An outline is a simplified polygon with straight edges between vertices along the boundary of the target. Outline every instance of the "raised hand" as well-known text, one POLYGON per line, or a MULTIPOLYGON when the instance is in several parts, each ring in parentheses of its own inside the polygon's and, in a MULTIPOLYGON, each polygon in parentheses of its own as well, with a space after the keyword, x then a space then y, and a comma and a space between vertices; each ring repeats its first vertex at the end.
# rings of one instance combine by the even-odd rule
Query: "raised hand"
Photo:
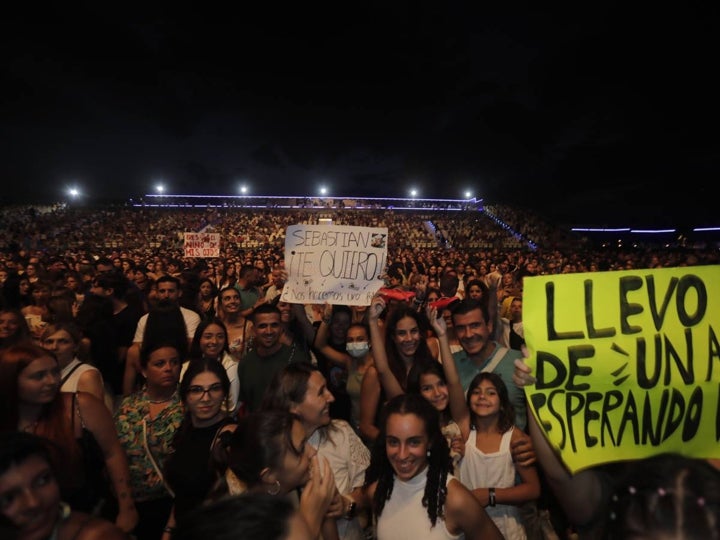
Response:
POLYGON ((371 321, 377 321, 384 310, 386 306, 386 302, 380 295, 376 295, 372 300, 368 310, 368 316, 371 321))
POLYGON ((333 474, 328 460, 317 455, 313 457, 310 473, 310 478, 302 491, 300 502, 300 509, 303 516, 313 533, 317 536, 320 532, 322 524, 337 492, 333 474))
POLYGON ((438 317, 438 311, 436 307, 429 305, 426 308, 426 313, 429 320, 433 329, 438 337, 446 336, 447 330, 447 325, 445 319, 442 317, 438 317))
POLYGON ((526 364, 524 360, 529 357, 528 349, 523 345, 521 348, 523 354, 523 358, 516 359, 514 362, 514 366, 515 366, 512 378, 514 383, 519 387, 523 387, 533 385, 536 383, 536 379, 532 374, 532 368, 526 364))

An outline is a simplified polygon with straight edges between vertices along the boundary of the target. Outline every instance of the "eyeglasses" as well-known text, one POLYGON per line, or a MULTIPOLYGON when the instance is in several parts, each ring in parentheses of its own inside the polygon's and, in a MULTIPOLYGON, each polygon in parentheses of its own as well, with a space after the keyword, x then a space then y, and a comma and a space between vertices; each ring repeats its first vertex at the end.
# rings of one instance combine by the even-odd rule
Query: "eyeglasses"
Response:
POLYGON ((211 397, 218 397, 224 393, 223 387, 221 383, 216 383, 207 388, 197 385, 190 386, 188 389, 188 395, 195 399, 202 399, 206 393, 211 397))

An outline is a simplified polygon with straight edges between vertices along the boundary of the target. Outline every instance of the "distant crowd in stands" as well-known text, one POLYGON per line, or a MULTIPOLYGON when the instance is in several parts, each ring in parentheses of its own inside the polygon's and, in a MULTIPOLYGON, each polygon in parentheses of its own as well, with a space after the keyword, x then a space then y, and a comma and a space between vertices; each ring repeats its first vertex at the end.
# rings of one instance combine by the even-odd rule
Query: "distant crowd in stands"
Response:
MULTIPOLYGON (((612 530, 611 538, 632 538, 621 532, 644 508, 620 509, 609 525, 598 493, 572 498, 566 490, 598 485, 569 482, 532 429, 523 391, 523 279, 535 275, 717 264, 716 250, 586 250, 538 219, 500 207, 492 208, 494 219, 478 211, 292 210, 22 207, 2 209, 0 241, 0 432, 0 502, 23 489, 47 492, 47 535, 35 535, 36 524, 23 521, 25 498, 1 511, 18 538, 48 538, 71 527, 75 539, 96 528, 112 538, 131 533, 140 540, 220 537, 240 516, 227 497, 241 497, 261 515, 265 496, 294 499, 294 507, 277 506, 283 521, 276 538, 342 538, 346 540, 445 537, 535 539, 564 538, 612 530), (323 218, 340 225, 388 227, 389 237, 385 287, 369 306, 290 304, 279 300, 285 282, 284 237, 288 224, 317 224, 323 218), (219 257, 184 258, 183 232, 204 230, 222 234, 219 257), (44 474, 45 483, 23 479, 23 474, 44 474), (90 514, 116 525, 92 521, 90 514)), ((710 466, 696 523, 697 531, 717 530, 720 482, 710 466)), ((602 485, 603 498, 624 483, 620 476, 602 485)), ((665 516, 674 520, 684 509, 673 507, 665 516)), ((673 475, 678 461, 662 464, 673 475)), ((660 531, 669 524, 645 522, 660 531)))

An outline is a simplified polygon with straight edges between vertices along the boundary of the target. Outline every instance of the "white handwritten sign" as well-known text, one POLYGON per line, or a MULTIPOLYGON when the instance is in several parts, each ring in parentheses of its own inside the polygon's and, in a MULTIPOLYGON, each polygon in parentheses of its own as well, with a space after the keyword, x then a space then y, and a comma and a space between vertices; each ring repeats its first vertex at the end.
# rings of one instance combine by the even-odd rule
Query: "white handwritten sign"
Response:
POLYGON ((287 228, 285 247, 285 265, 289 275, 280 300, 291 303, 321 303, 355 305, 369 305, 373 296, 384 284, 382 276, 386 266, 388 229, 383 228, 329 225, 294 225, 287 228))
POLYGON ((184 232, 184 256, 195 258, 211 258, 220 256, 220 233, 204 233, 184 232))

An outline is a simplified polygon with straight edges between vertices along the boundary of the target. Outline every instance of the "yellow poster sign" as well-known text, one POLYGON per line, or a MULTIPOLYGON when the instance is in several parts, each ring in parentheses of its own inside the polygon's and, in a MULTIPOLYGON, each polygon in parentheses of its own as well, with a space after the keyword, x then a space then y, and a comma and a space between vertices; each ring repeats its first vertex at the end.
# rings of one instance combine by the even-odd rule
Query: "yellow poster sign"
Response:
POLYGON ((720 265, 540 276, 524 279, 523 329, 530 356, 527 360, 538 382, 525 390, 531 410, 572 473, 594 465, 620 460, 642 458, 665 452, 676 452, 699 458, 720 457, 720 265))

